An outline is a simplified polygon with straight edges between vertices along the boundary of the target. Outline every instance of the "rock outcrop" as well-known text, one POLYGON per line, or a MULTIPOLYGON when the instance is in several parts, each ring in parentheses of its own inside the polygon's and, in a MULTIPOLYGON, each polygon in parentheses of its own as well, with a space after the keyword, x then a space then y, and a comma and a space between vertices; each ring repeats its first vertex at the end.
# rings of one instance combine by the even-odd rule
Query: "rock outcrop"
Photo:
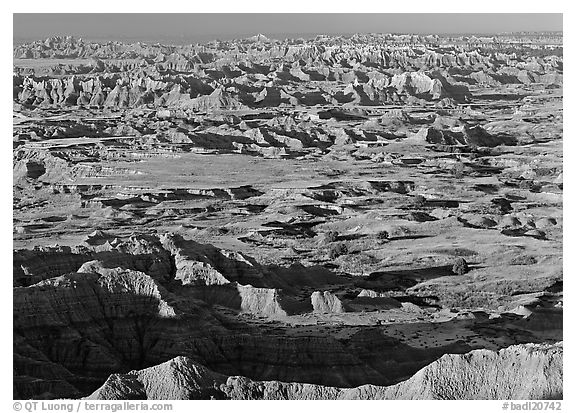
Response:
POLYGON ((409 379, 393 386, 385 387, 368 385, 355 388, 338 388, 299 383, 289 383, 274 381, 254 381, 244 377, 219 375, 184 357, 180 357, 151 368, 126 374, 110 376, 104 385, 87 398, 102 400, 133 399, 204 399, 209 398, 230 399, 297 400, 351 400, 366 399, 370 400, 401 399, 447 400, 518 399, 561 399, 563 395, 562 362, 562 343, 554 345, 524 345, 514 346, 498 351, 477 350, 463 355, 446 355, 422 369, 409 379))
POLYGON ((344 307, 340 299, 329 291, 320 292, 316 290, 311 296, 311 301, 314 312, 325 313, 341 313, 345 312, 344 307))
POLYGON ((20 103, 33 106, 77 106, 130 107, 147 105, 179 107, 199 112, 223 109, 234 110, 250 107, 311 106, 330 103, 372 105, 403 103, 416 99, 439 102, 446 99, 463 103, 471 100, 470 85, 481 84, 497 85, 506 84, 528 85, 537 83, 555 86, 562 85, 562 59, 537 42, 517 53, 494 52, 507 46, 505 35, 483 40, 484 50, 463 38, 436 39, 419 44, 391 35, 316 38, 298 45, 289 40, 247 40, 239 50, 233 41, 206 45, 172 46, 138 44, 134 45, 112 42, 105 44, 89 43, 80 39, 56 37, 17 46, 14 50, 14 58, 22 60, 44 58, 76 59, 78 63, 67 63, 33 69, 17 67, 14 79, 14 97, 20 103), (293 90, 304 82, 316 82, 313 89, 293 90), (404 47, 405 44, 419 45, 418 53, 404 47), (230 49, 235 49, 234 59, 230 59, 230 49), (336 86, 335 82, 345 83, 344 87, 336 86))

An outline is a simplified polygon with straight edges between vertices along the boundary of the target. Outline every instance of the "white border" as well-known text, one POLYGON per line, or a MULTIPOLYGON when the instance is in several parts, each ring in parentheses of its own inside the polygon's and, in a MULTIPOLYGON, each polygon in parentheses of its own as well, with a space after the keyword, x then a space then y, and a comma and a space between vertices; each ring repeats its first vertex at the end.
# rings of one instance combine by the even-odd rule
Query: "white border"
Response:
MULTIPOLYGON (((412 0, 408 2, 369 2, 293 0, 281 3, 270 0, 243 1, 221 0, 214 2, 180 1, 166 2, 156 2, 105 0, 86 2, 64 0, 53 2, 30 0, 11 3, 2 15, 2 34, 3 56, 12 56, 12 13, 96 12, 103 13, 124 13, 133 12, 164 13, 168 12, 191 13, 210 12, 243 13, 266 12, 316 13, 337 12, 341 13, 362 12, 387 13, 414 12, 423 13, 446 12, 471 13, 564 13, 564 64, 567 69, 564 79, 564 119, 564 156, 566 160, 564 171, 564 210, 569 212, 564 214, 565 294, 569 297, 565 304, 565 374, 563 412, 575 411, 571 389, 575 389, 574 380, 573 330, 570 321, 574 315, 573 297, 574 285, 574 238, 575 224, 572 212, 576 206, 574 202, 574 163, 575 128, 572 124, 574 103, 574 28, 574 14, 569 1, 520 1, 486 0, 471 2, 456 0, 439 1, 412 0)), ((493 401, 468 402, 464 401, 443 402, 433 401, 384 401, 359 407, 394 412, 502 412, 501 403, 493 401)), ((3 368, 0 407, 12 412, 12 342, 7 338, 11 334, 12 314, 11 273, 8 269, 4 275, 5 286, 2 290, 2 318, 6 339, 2 341, 3 368)), ((5 132, 1 141, 3 161, 1 165, 1 193, 12 194, 12 186, 7 178, 12 176, 11 162, 12 106, 11 62, 2 65, 5 90, 2 100, 2 125, 5 132)), ((176 402, 174 411, 189 411, 209 409, 219 411, 229 410, 257 412, 273 410, 282 412, 297 406, 290 404, 295 402, 224 402, 197 401, 193 402, 176 402)), ((10 197, 6 195, 1 205, 2 217, 0 221, 1 241, 0 257, 7 267, 12 258, 12 207, 10 197)), ((354 401, 336 402, 311 402, 315 404, 299 404, 299 408, 326 409, 343 412, 357 407, 354 401)))

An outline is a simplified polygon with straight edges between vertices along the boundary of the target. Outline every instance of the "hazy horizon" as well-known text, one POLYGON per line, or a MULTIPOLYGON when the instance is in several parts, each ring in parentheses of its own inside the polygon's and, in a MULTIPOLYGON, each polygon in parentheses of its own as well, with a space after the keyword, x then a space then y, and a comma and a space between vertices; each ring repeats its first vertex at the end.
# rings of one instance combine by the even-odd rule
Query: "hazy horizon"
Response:
POLYGON ((259 33, 278 39, 293 37, 312 37, 319 34, 346 35, 357 33, 465 34, 493 34, 505 32, 521 32, 562 31, 562 14, 542 14, 432 13, 406 13, 374 14, 359 13, 317 14, 261 13, 159 14, 79 14, 75 13, 27 14, 13 14, 13 43, 19 43, 58 35, 63 36, 69 35, 95 41, 126 40, 150 42, 159 41, 170 41, 176 43, 209 41, 214 39, 227 40, 249 36, 259 33))

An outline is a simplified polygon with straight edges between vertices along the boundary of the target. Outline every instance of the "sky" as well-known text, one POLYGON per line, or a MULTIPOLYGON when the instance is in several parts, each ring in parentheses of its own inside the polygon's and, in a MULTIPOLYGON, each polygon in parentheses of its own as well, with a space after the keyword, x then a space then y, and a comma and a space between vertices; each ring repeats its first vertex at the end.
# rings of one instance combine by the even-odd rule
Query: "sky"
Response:
POLYGON ((13 31, 14 41, 40 39, 56 35, 71 35, 88 39, 127 39, 148 41, 173 39, 177 41, 200 42, 219 38, 223 40, 261 33, 273 37, 296 37, 308 34, 399 33, 492 33, 518 31, 562 31, 562 13, 546 14, 440 13, 348 13, 330 14, 320 13, 300 14, 278 13, 179 14, 171 13, 128 14, 74 13, 25 14, 18 13, 13 15, 13 31))

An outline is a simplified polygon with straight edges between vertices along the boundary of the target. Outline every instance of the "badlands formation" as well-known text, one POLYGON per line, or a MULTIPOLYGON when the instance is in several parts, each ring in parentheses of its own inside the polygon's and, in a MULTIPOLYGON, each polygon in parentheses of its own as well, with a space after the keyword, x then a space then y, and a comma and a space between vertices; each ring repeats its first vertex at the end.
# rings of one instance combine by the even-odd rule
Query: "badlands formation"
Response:
POLYGON ((184 46, 154 44, 92 43, 69 37, 57 37, 13 47, 13 300, 14 398, 181 399, 562 399, 562 226, 562 95, 563 72, 561 33, 526 33, 481 37, 389 35, 319 36, 313 39, 272 40, 260 35, 245 39, 184 46))

